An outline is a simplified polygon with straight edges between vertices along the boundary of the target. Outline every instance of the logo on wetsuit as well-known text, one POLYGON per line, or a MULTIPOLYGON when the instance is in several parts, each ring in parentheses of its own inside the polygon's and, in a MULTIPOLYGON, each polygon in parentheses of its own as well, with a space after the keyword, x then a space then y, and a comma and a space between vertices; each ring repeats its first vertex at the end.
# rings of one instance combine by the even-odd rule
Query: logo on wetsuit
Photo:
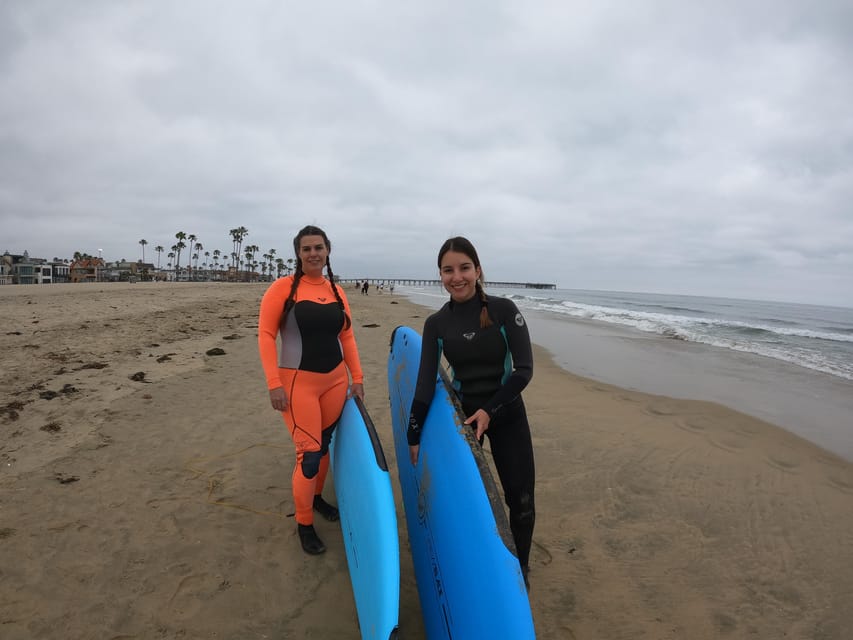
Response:
POLYGON ((476 332, 470 332, 468 333, 463 333, 463 336, 466 340, 471 341, 476 336, 476 332))
POLYGON ((524 321, 523 317, 520 312, 518 313, 517 313, 515 317, 515 322, 518 327, 524 326, 524 321))

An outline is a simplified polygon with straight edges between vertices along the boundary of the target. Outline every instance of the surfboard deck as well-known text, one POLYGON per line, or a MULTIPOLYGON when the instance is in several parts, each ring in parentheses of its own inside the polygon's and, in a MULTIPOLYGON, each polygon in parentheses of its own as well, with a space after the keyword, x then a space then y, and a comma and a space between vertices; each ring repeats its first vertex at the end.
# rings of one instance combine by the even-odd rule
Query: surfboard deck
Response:
POLYGON ((363 404, 358 398, 350 398, 346 402, 330 444, 331 464, 346 554, 362 639, 388 640, 398 637, 400 575, 398 529, 395 504, 388 467, 376 429, 363 404))
POLYGON ((421 352, 421 336, 410 327, 397 327, 392 336, 388 367, 388 376, 395 449, 411 550, 425 628, 430 640, 450 639, 511 638, 515 640, 535 638, 534 626, 527 593, 501 498, 483 452, 470 427, 463 424, 464 417, 446 378, 440 374, 436 380, 436 391, 423 429, 417 466, 410 464, 406 434, 421 352))

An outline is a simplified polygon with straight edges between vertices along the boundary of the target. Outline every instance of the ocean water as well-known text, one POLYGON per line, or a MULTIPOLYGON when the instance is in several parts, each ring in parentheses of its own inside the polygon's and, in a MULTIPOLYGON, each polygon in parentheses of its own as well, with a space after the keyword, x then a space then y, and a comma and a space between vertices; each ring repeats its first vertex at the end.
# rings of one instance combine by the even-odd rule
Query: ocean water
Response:
MULTIPOLYGON (((703 344, 722 349, 755 354, 853 381, 853 308, 834 307, 696 296, 577 290, 489 289, 489 293, 511 298, 523 312, 533 311, 557 317, 575 318, 622 326, 670 339, 703 344)), ((443 302, 448 295, 440 287, 407 288, 422 301, 434 298, 443 302)))
MULTIPOLYGON (((717 402, 781 427, 853 462, 853 315, 853 309, 771 302, 675 295, 574 290, 488 289, 490 294, 512 298, 527 318, 532 340, 549 351, 557 364, 574 374, 633 390, 673 397, 717 402)), ((416 303, 438 309, 449 297, 440 286, 399 288, 400 292, 416 303)))

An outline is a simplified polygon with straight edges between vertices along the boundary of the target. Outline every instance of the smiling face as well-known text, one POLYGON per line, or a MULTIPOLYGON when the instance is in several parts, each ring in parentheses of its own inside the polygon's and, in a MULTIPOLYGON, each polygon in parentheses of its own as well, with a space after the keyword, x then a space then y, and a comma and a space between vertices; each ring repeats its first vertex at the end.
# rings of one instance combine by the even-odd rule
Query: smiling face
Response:
POLYGON ((475 265, 473 260, 466 254, 450 250, 446 252, 441 258, 439 271, 442 284, 451 296, 452 301, 463 302, 472 298, 476 293, 476 281, 481 277, 481 269, 475 265))
POLYGON ((327 263, 330 251, 322 235, 305 235, 298 240, 298 256, 302 264, 302 270, 305 275, 313 277, 323 277, 323 270, 327 263))

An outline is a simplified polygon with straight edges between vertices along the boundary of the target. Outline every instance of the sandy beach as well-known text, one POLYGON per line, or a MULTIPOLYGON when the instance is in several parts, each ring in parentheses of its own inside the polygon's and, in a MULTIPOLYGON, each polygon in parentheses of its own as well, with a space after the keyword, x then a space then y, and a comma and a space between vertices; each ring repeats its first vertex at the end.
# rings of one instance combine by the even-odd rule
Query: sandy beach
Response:
MULTIPOLYGON (((279 415, 270 408, 256 347, 258 303, 267 285, 139 283, 0 287, 2 384, 0 394, 0 636, 4 640, 55 639, 359 638, 358 627, 339 526, 320 520, 316 525, 329 550, 322 557, 305 556, 296 537, 291 494, 292 445, 279 415)), ((787 431, 717 404, 632 392, 568 373, 537 347, 535 376, 526 393, 537 463, 537 520, 532 561, 530 597, 539 639, 847 639, 853 626, 853 464, 787 431)), ((401 323, 420 329, 429 310, 387 293, 362 296, 347 288, 365 375, 366 404, 382 438, 398 495, 385 369, 390 332, 401 323)), ((401 550, 401 638, 424 638, 401 504, 398 497, 401 550)))

